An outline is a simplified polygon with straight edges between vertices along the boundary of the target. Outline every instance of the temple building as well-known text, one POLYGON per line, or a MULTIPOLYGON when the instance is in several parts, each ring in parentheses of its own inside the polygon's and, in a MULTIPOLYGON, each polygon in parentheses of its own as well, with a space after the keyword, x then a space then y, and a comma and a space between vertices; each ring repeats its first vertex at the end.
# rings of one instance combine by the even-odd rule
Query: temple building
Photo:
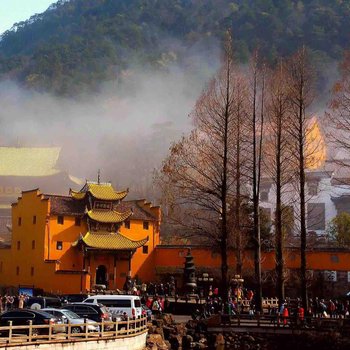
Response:
POLYGON ((146 280, 153 278, 154 272, 145 266, 145 261, 152 263, 154 248, 159 242, 160 207, 154 207, 144 200, 124 201, 128 191, 117 192, 110 183, 86 182, 80 191, 70 190, 69 196, 43 194, 38 189, 22 192, 22 196, 12 206, 12 243, 10 248, 0 250, 0 284, 14 286, 25 285, 56 293, 73 293, 90 291, 97 285, 103 285, 108 289, 122 288, 128 275, 146 280))
POLYGON ((10 232, 11 230, 11 204, 16 201, 18 196, 20 196, 22 191, 34 188, 39 187, 45 192, 56 193, 64 193, 68 187, 84 184, 81 180, 60 169, 58 165, 61 149, 58 147, 0 147, 0 242, 9 242, 11 238, 10 232))
MULTIPOLYGON (((319 237, 327 235, 327 229, 333 218, 344 212, 350 213, 350 155, 342 150, 335 148, 331 143, 327 143, 327 131, 324 130, 321 124, 315 116, 310 122, 306 146, 308 155, 306 158, 306 206, 307 225, 308 233, 319 237)), ((299 234, 299 225, 298 221, 299 213, 299 205, 298 194, 295 183, 285 184, 283 191, 283 198, 286 216, 290 222, 287 229, 287 233, 294 236, 299 234)), ((266 176, 261 180, 260 197, 260 206, 271 223, 274 219, 274 215, 276 204, 276 187, 272 177, 266 176)))

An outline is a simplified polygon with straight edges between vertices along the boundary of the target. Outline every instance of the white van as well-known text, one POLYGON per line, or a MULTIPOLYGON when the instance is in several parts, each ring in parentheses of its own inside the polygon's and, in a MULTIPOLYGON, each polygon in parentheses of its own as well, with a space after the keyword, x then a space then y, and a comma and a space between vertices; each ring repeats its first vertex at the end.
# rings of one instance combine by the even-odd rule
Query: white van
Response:
POLYGON ((120 316, 126 313, 128 317, 141 317, 142 313, 141 299, 137 296, 129 295, 95 295, 91 296, 83 301, 85 303, 102 304, 107 307, 107 308, 114 318, 115 317, 120 316))

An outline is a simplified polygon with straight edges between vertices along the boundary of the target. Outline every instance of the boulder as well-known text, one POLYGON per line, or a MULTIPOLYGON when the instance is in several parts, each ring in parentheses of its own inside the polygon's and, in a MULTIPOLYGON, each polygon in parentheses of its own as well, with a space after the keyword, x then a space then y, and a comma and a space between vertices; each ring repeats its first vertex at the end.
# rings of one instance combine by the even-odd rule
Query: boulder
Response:
POLYGON ((172 327, 165 326, 161 329, 163 329, 164 339, 169 339, 170 335, 170 334, 174 334, 175 333, 176 335, 176 329, 175 329, 172 327))
POLYGON ((215 346, 217 350, 223 350, 225 347, 225 340, 223 334, 219 333, 216 337, 215 346))
POLYGON ((242 335, 242 340, 246 341, 247 342, 251 343, 255 342, 254 336, 253 338, 251 335, 244 335, 243 337, 242 335))
POLYGON ((155 334, 156 332, 157 327, 153 325, 150 325, 148 328, 148 334, 155 334))
POLYGON ((180 348, 181 344, 181 337, 178 335, 171 334, 169 338, 169 342, 171 346, 171 349, 174 350, 178 350, 180 348))
POLYGON ((175 333, 180 335, 181 336, 185 335, 187 330, 186 329, 185 325, 183 324, 177 324, 176 326, 175 324, 174 330, 175 328, 175 333))
POLYGON ((182 337, 182 348, 185 349, 190 349, 191 347, 192 342, 193 344, 193 340, 192 336, 188 335, 186 335, 182 337))
POLYGON ((162 318, 164 325, 170 325, 174 324, 174 320, 172 314, 164 314, 163 313, 162 318))
POLYGON ((155 331, 155 334, 157 334, 161 335, 162 339, 164 339, 164 335, 163 328, 157 327, 155 331))
POLYGON ((147 340, 147 345, 149 348, 150 346, 152 350, 154 349, 154 346, 155 344, 157 349, 165 350, 169 349, 167 345, 160 334, 150 334, 147 340))

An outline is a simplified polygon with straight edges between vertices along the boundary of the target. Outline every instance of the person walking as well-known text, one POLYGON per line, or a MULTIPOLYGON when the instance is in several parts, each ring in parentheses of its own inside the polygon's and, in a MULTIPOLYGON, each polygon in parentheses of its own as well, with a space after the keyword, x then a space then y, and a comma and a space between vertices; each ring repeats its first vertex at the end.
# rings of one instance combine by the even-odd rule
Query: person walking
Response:
POLYGON ((335 313, 336 307, 333 301, 331 300, 329 300, 328 305, 328 312, 330 316, 330 318, 331 318, 335 317, 335 313))
POLYGON ((19 309, 23 309, 24 307, 24 302, 25 298, 23 294, 20 294, 18 303, 18 307, 19 309))
POLYGON ((299 325, 304 325, 305 314, 304 309, 301 304, 298 304, 297 314, 298 316, 298 322, 301 324, 299 325))
POLYGON ((285 304, 283 310, 282 314, 283 322, 283 326, 287 326, 289 317, 289 311, 287 305, 288 304, 285 304))
POLYGON ((161 306, 159 302, 158 297, 155 297, 152 304, 152 313, 155 315, 159 315, 161 312, 161 306))

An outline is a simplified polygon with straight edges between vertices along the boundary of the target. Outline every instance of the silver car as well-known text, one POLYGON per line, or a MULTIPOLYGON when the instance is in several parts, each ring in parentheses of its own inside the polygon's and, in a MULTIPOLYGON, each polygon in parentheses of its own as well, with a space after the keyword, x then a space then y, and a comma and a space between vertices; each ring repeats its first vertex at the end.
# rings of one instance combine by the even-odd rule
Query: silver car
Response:
MULTIPOLYGON (((45 308, 41 310, 51 314, 60 319, 62 319, 63 323, 69 324, 73 325, 71 327, 71 333, 80 333, 85 331, 84 328, 85 319, 80 317, 75 313, 70 310, 62 309, 49 308, 45 308), (76 325, 78 326, 73 326, 76 325)), ((86 323, 88 324, 88 331, 91 332, 98 332, 99 330, 99 326, 96 321, 88 319, 86 319, 86 323)))

